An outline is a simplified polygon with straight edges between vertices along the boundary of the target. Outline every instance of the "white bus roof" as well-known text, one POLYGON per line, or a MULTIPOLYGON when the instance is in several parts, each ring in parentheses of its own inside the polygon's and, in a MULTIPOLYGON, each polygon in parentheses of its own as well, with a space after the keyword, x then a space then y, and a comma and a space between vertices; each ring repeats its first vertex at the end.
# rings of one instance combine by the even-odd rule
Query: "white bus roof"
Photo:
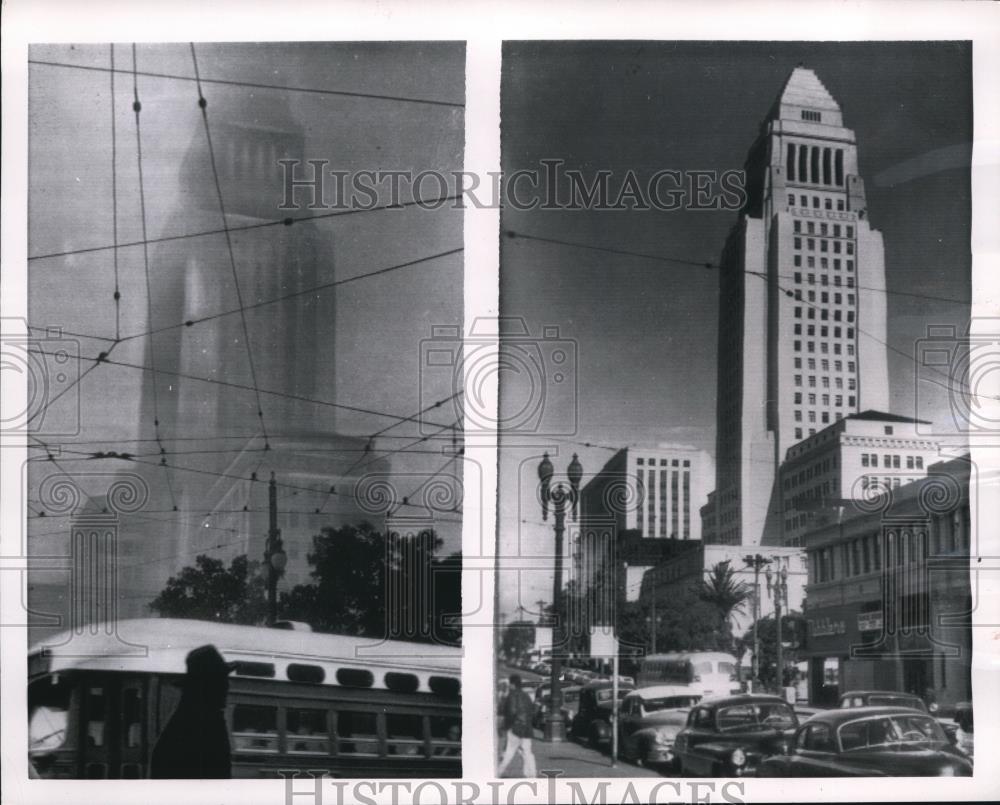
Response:
MULTIPOLYGON (((206 644, 214 644, 227 661, 268 662, 275 665, 274 679, 287 680, 287 666, 292 663, 323 666, 327 680, 335 680, 337 668, 410 672, 420 677, 422 690, 426 688, 428 677, 439 674, 460 677, 462 649, 431 644, 217 623, 205 621, 162 618, 150 618, 87 625, 78 633, 67 631, 29 649, 29 675, 77 669, 151 673, 186 673, 186 656, 193 649, 206 644)), ((377 673, 374 687, 383 687, 381 675, 377 673)))
POLYGON ((702 698, 702 694, 701 690, 688 685, 653 685, 639 688, 630 692, 627 696, 640 698, 644 700, 675 697, 689 696, 702 698))
POLYGON ((736 662, 736 658, 732 655, 724 652, 708 652, 687 651, 683 652, 673 652, 653 654, 647 656, 643 658, 643 662, 656 661, 676 661, 696 658, 701 660, 724 661, 736 662))

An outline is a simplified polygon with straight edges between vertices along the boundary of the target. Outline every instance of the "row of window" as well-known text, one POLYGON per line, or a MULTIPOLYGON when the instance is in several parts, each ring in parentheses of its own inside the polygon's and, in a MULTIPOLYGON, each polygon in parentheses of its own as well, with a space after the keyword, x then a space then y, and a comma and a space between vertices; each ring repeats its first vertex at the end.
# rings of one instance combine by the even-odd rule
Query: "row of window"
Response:
MULTIPOLYGON (((817 300, 817 293, 813 290, 808 290, 805 297, 806 301, 814 304, 817 300)), ((792 294, 795 301, 802 301, 804 297, 801 288, 795 288, 792 294)), ((823 304, 830 304, 830 294, 826 291, 821 291, 819 298, 823 304)), ((839 298, 841 294, 835 293, 833 298, 839 298)))
MULTIPOLYGON (((830 424, 832 418, 838 421, 844 417, 841 411, 832 412, 827 410, 819 412, 819 421, 823 424, 830 424)), ((817 412, 809 409, 806 413, 809 424, 815 424, 817 421, 817 412)), ((797 408, 794 412, 794 421, 799 423, 803 422, 803 412, 797 408)), ((843 404, 841 395, 835 395, 836 400, 835 405, 842 406, 843 404)))
MULTIPOLYGON (((672 466, 677 467, 681 466, 686 467, 690 467, 691 463, 690 460, 683 460, 673 459, 668 461, 668 459, 660 459, 658 464, 662 467, 672 466)), ((636 461, 637 465, 647 465, 653 468, 657 463, 657 459, 653 458, 643 459, 645 458, 637 458, 636 461)))
MULTIPOLYGON (((820 222, 818 234, 825 237, 831 235, 834 237, 841 237, 842 228, 840 224, 835 224, 829 225, 824 222, 820 222)), ((815 222, 811 221, 805 222, 806 234, 812 235, 817 234, 815 222)), ((802 220, 793 220, 793 227, 794 233, 798 234, 802 233, 802 220)), ((847 238, 854 238, 854 226, 848 225, 843 229, 847 238)))
MULTIPOLYGON (((837 287, 845 286, 848 288, 854 288, 854 278, 850 276, 846 277, 843 281, 841 275, 834 275, 832 286, 837 287)), ((829 274, 820 274, 819 279, 819 285, 826 287, 831 286, 829 274)), ((807 273, 806 278, 807 285, 817 285, 817 278, 815 273, 807 273)), ((793 275, 794 282, 801 285, 803 281, 801 272, 795 272, 793 275)))
POLYGON ((461 753, 461 722, 459 717, 376 712, 359 710, 300 707, 281 707, 284 720, 283 728, 279 729, 279 710, 277 706, 238 703, 232 710, 232 748, 234 752, 275 754, 282 751, 282 741, 285 753, 305 755, 399 756, 420 757, 458 757, 461 753))
MULTIPOLYGON (((806 249, 809 251, 816 251, 816 244, 818 239, 819 245, 819 250, 822 254, 831 251, 835 254, 840 254, 843 247, 843 252, 849 255, 854 255, 854 245, 853 241, 847 241, 843 243, 839 240, 820 239, 809 237, 805 239, 806 243, 806 249)), ((793 238, 793 245, 796 250, 801 250, 803 238, 797 236, 793 238)))
MULTIPOLYGON (((802 144, 788 143, 786 166, 788 180, 835 186, 844 186, 844 149, 802 144)), ((805 115, 820 115, 816 112, 803 110, 803 119, 814 119, 805 115)))
MULTIPOLYGON (((819 377, 821 387, 826 389, 830 388, 830 377, 826 376, 819 377)), ((806 378, 809 388, 816 388, 817 377, 814 375, 810 375, 806 378)), ((793 377, 795 387, 802 387, 803 383, 803 376, 796 373, 793 377)), ((843 378, 838 376, 833 378, 835 389, 843 389, 843 378)), ((848 385, 848 389, 852 391, 856 389, 856 377, 847 377, 848 385)), ((839 372, 842 371, 843 362, 835 359, 834 363, 835 371, 839 372)), ((849 371, 853 371, 854 362, 848 361, 849 371)), ((824 359, 823 362, 829 364, 828 360, 824 359)))
MULTIPOLYGON (((825 406, 830 406, 831 395, 827 394, 823 394, 818 397, 816 393, 808 393, 804 399, 802 392, 795 392, 793 397, 795 405, 802 405, 805 398, 808 405, 817 405, 817 398, 822 402, 818 403, 825 406)), ((856 399, 855 395, 848 395, 848 407, 854 408, 856 399)), ((835 395, 835 398, 839 398, 841 395, 835 395)))
MULTIPOLYGON (((934 517, 929 531, 888 531, 885 535, 889 541, 885 549, 887 566, 901 566, 908 563, 924 561, 929 554, 945 555, 968 550, 967 511, 958 510, 934 517)), ((809 583, 819 583, 881 571, 883 559, 883 533, 874 533, 836 545, 809 551, 807 557, 809 583)))
MULTIPOLYGON (((815 325, 810 324, 805 327, 805 335, 808 337, 815 337, 817 333, 815 325)), ((830 328, 826 325, 821 325, 818 332, 819 336, 825 338, 830 337, 830 328)), ((796 322, 793 327, 793 334, 799 336, 803 335, 803 329, 801 323, 796 322)), ((833 326, 832 333, 834 338, 842 338, 843 329, 839 326, 833 326)), ((853 323, 853 311, 848 311, 849 323, 853 323)), ((849 338, 854 335, 848 335, 849 338)), ((847 329, 852 331, 852 328, 847 329)))
MULTIPOLYGON (((843 260, 840 258, 832 258, 833 270, 840 271, 843 264, 849 273, 854 271, 854 259, 843 260)), ((830 266, 830 258, 821 256, 819 259, 819 267, 824 270, 828 270, 830 266)), ((808 268, 816 268, 816 258, 812 255, 806 255, 806 264, 808 268)), ((802 254, 795 254, 793 257, 793 263, 795 267, 802 267, 802 254)))
MULTIPOLYGON (((829 354, 829 343, 824 341, 820 343, 820 354, 829 354)), ((816 353, 815 342, 809 340, 806 344, 806 351, 810 353, 816 353)), ((802 342, 799 340, 793 340, 793 351, 798 352, 802 352, 802 342)), ((846 338, 850 339, 854 338, 854 327, 846 327, 846 338)), ((839 345, 837 342, 834 346, 834 354, 840 354, 839 345)), ((840 328, 835 328, 834 338, 840 338, 840 328)))
MULTIPOLYGON (((901 456, 898 454, 883 454, 883 467, 897 469, 901 468, 901 456)), ((864 467, 879 467, 879 455, 876 453, 861 453, 861 465, 864 467)), ((922 456, 907 455, 905 459, 907 469, 923 469, 924 464, 922 456)))
MULTIPOLYGON (((810 206, 810 198, 812 208, 819 209, 821 205, 821 196, 810 196, 802 194, 798 196, 799 206, 807 208, 810 206)), ((833 210, 833 204, 831 198, 825 198, 823 201, 823 207, 827 210, 833 210)), ((837 199, 836 204, 836 210, 841 212, 845 211, 845 201, 842 199, 837 199)), ((792 207, 796 206, 796 195, 790 193, 788 196, 788 205, 792 207)))
MULTIPOLYGON (((822 371, 827 372, 830 370, 830 360, 822 357, 817 364, 817 358, 806 358, 805 366, 811 371, 817 370, 817 365, 822 371)), ((794 369, 803 369, 803 359, 800 357, 794 357, 794 369)), ((854 344, 847 344, 847 356, 854 356, 854 344)), ((835 371, 841 371, 841 361, 834 359, 833 364, 835 371)), ((850 367, 854 362, 847 362, 850 367)))
MULTIPOLYGON (((806 310, 806 319, 815 321, 817 308, 809 306, 806 310)), ((822 308, 820 311, 820 321, 828 321, 830 318, 830 312, 829 308, 822 308)), ((839 308, 833 308, 833 319, 836 323, 842 321, 842 310, 839 308)), ((802 318, 803 310, 799 305, 794 308, 794 318, 802 318)), ((853 311, 848 311, 848 322, 854 322, 854 315, 853 311)), ((849 304, 853 305, 854 295, 850 293, 847 297, 849 304)), ((835 301, 838 305, 840 296, 838 292, 835 296, 835 301)))

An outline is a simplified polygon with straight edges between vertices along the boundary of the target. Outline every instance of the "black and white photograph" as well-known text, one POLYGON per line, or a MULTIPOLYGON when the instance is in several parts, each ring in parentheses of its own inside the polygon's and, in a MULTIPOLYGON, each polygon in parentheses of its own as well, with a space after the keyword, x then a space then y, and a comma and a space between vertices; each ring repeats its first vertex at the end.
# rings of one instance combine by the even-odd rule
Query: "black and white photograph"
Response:
POLYGON ((784 802, 997 801, 1000 696, 1000 535, 994 515, 1000 479, 1000 5, 984 0, 671 1, 420 0, 171 0, 4 0, 0 41, 0 797, 5 802, 211 803, 215 805, 608 805, 784 802))
POLYGON ((970 557, 978 551, 970 516, 970 488, 979 481, 968 434, 985 424, 969 331, 971 292, 972 47, 970 42, 505 42, 503 46, 500 137, 506 195, 501 220, 500 309, 509 329, 500 353, 515 370, 500 376, 496 701, 498 776, 533 776, 556 767, 569 777, 688 777, 971 776, 974 766, 970 557))
POLYGON ((428 344, 459 351, 463 318, 463 218, 454 183, 463 163, 465 66, 462 42, 116 43, 37 45, 29 48, 28 319, 22 341, 30 404, 22 419, 27 441, 26 545, 32 563, 27 582, 29 760, 32 775, 47 779, 192 779, 287 776, 301 769, 363 779, 461 777, 461 536, 463 483, 477 481, 463 461, 462 404, 452 365, 426 367, 428 344))

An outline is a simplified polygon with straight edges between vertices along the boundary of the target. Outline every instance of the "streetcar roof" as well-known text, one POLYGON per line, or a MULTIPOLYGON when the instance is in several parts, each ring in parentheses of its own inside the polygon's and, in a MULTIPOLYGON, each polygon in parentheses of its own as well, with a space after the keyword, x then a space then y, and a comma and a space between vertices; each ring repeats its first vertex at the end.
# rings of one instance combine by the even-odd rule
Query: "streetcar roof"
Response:
POLYGON ((86 625, 79 633, 67 631, 29 649, 29 674, 77 669, 185 674, 187 653, 200 646, 213 643, 228 661, 273 664, 275 672, 272 678, 285 680, 289 664, 319 665, 329 672, 325 677, 332 680, 338 667, 388 671, 412 672, 423 679, 422 689, 431 674, 460 676, 462 649, 431 644, 217 623, 206 621, 163 618, 149 618, 86 625))

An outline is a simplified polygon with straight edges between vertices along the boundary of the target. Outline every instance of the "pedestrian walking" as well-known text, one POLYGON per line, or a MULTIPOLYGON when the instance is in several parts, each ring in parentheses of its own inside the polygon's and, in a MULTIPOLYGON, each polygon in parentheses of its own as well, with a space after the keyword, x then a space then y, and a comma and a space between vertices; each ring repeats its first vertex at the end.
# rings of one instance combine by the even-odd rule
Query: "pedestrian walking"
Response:
POLYGON ((537 777, 537 772, 535 760, 532 749, 533 730, 532 725, 533 704, 529 696, 522 689, 522 680, 518 674, 512 674, 509 679, 510 691, 504 703, 504 725, 507 731, 506 747, 498 768, 498 777, 502 775, 519 750, 522 757, 522 777, 537 777))
POLYGON ((186 658, 187 673, 184 679, 181 700, 158 740, 152 753, 150 777, 161 779, 210 779, 231 777, 231 751, 224 711, 228 690, 228 678, 236 663, 226 663, 214 645, 205 645, 190 652, 186 658))

